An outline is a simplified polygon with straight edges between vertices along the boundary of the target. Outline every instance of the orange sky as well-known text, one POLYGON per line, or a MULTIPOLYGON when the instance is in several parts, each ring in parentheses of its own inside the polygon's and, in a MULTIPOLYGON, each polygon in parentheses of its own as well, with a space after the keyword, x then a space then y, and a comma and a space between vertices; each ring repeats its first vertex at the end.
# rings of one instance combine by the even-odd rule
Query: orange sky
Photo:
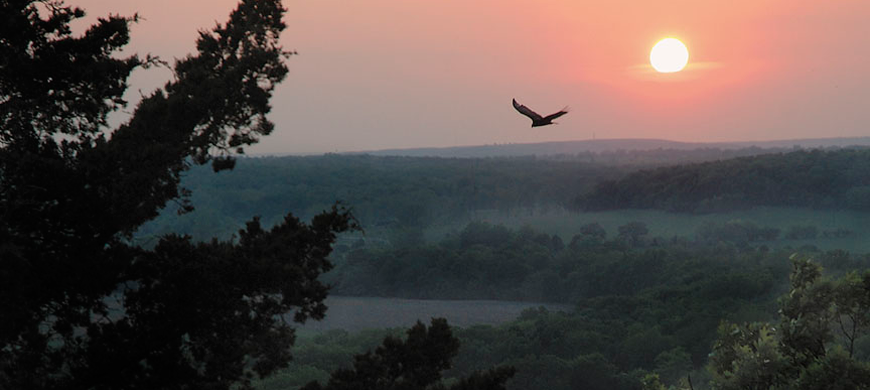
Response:
MULTIPOLYGON (((250 151, 264 153, 312 153, 406 147, 442 146, 589 139, 594 132, 597 138, 656 138, 686 141, 733 141, 870 135, 870 2, 858 0, 827 1, 693 1, 463 0, 286 0, 288 29, 282 39, 286 48, 300 52, 289 61, 291 73, 273 99, 276 133, 250 151), (690 63, 682 73, 656 74, 647 62, 650 48, 662 37, 678 37, 690 48, 690 63), (529 129, 529 121, 512 110, 511 97, 545 114, 570 105, 572 113, 559 119, 557 126, 529 129)), ((139 12, 145 19, 134 27, 132 50, 172 59, 192 50, 196 31, 224 20, 236 2, 231 0, 83 0, 69 2, 89 10, 89 17, 139 12)), ((163 70, 136 73, 133 87, 147 91, 169 77, 163 70)))

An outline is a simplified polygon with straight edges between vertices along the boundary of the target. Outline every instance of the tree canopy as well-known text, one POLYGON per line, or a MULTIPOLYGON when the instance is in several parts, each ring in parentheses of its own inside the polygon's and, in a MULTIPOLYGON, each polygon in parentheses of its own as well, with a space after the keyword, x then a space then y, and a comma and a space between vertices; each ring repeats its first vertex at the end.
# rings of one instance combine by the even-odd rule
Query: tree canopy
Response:
POLYGON ((301 390, 351 390, 355 389, 384 390, 504 390, 506 381, 514 375, 515 369, 507 366, 499 367, 485 371, 478 371, 458 380, 448 387, 441 382, 441 372, 452 367, 451 361, 457 354, 459 347, 459 340, 454 337, 445 319, 433 319, 429 328, 419 322, 407 331, 407 339, 403 340, 389 336, 384 339, 383 344, 376 349, 354 357, 353 367, 348 369, 339 369, 333 372, 326 386, 315 381, 309 383, 301 390))
POLYGON ((578 197, 575 203, 578 208, 588 210, 602 210, 628 208, 651 208, 682 212, 706 213, 750 208, 756 206, 790 206, 829 209, 839 208, 855 210, 867 210, 870 205, 870 150, 863 148, 836 150, 813 150, 771 154, 700 163, 670 166, 633 172, 618 180, 607 180, 599 183, 594 190, 578 197))
POLYGON ((111 129, 107 115, 127 106, 123 98, 131 71, 150 66, 169 66, 155 57, 123 56, 119 52, 129 41, 129 26, 139 18, 115 16, 100 19, 81 35, 74 35, 69 24, 86 13, 59 0, 1 0, 0 9, 0 253, 0 389, 78 388, 97 389, 213 388, 248 387, 254 374, 265 375, 286 364, 294 337, 292 322, 324 316, 327 287, 316 279, 332 266, 326 259, 336 234, 356 226, 348 211, 338 206, 317 215, 307 225, 291 215, 267 231, 253 218, 234 240, 193 244, 188 236, 166 235, 149 249, 137 245, 129 239, 138 226, 154 218, 168 202, 179 202, 182 211, 190 210, 189 192, 179 185, 182 174, 192 166, 210 163, 215 171, 233 168, 234 156, 274 129, 266 116, 272 91, 288 72, 283 60, 291 54, 278 45, 285 10, 279 0, 243 0, 226 22, 199 34, 196 52, 173 63, 174 79, 142 99, 127 122, 111 129))
POLYGON ((719 327, 719 336, 711 354, 710 369, 713 374, 712 388, 719 390, 796 389, 870 389, 870 365, 864 356, 856 357, 856 341, 867 336, 870 329, 870 270, 860 273, 853 271, 836 280, 825 279, 822 275, 822 267, 795 254, 789 293, 780 299, 780 321, 778 325, 757 322, 740 324, 724 323, 719 327))

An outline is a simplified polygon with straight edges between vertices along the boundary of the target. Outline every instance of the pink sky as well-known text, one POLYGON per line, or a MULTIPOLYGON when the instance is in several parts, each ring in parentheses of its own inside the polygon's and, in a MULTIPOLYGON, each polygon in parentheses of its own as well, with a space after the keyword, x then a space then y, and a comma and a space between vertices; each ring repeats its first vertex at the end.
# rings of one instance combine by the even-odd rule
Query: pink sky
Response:
MULTIPOLYGON (((870 135, 870 1, 844 0, 835 2, 734 0, 725 2, 692 1, 462 0, 286 0, 288 29, 282 38, 285 48, 300 52, 289 60, 290 75, 274 94, 272 119, 276 124, 276 132, 248 151, 252 153, 314 153, 392 148, 539 142, 596 138, 656 138, 683 141, 737 141, 870 135), (678 37, 689 47, 690 63, 682 73, 656 74, 647 62, 650 48, 662 37, 678 37), (557 121, 560 125, 529 129, 530 122, 511 108, 511 97, 545 114, 570 105, 571 112, 557 121)), ((236 0, 76 0, 69 3, 85 8, 90 17, 138 12, 145 20, 134 26, 131 50, 172 59, 192 51, 197 31, 225 20, 236 0)), ((148 70, 134 75, 131 100, 167 80, 167 71, 148 70)))

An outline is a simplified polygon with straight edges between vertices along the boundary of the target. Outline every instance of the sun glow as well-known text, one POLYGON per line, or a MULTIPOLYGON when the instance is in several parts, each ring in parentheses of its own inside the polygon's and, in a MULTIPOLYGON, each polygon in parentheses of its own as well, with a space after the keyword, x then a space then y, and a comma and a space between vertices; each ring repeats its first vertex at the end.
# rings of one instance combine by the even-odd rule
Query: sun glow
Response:
POLYGON ((689 54, 685 45, 677 39, 673 38, 665 38, 658 42, 652 49, 650 53, 650 63, 655 70, 661 73, 671 73, 681 71, 688 63, 689 54))

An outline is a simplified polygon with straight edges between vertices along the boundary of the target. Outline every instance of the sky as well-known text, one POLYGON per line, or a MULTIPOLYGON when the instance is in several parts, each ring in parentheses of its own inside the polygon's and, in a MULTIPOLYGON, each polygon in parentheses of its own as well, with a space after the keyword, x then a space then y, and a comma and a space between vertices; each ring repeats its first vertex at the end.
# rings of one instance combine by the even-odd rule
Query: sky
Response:
MULTIPOLYGON (((276 125, 275 132, 247 151, 252 154, 300 154, 406 148, 624 138, 652 138, 691 142, 752 141, 804 138, 869 136, 870 128, 870 2, 864 0, 812 1, 731 0, 727 1, 663 0, 654 2, 630 0, 285 0, 287 29, 280 39, 285 49, 299 52, 288 60, 289 76, 275 91, 270 118, 276 125), (654 44, 665 37, 679 38, 689 49, 689 65, 679 73, 656 73, 649 63, 649 53, 654 44), (558 119, 558 125, 535 128, 510 106, 512 98, 545 115, 569 106, 569 114, 558 119)), ((171 61, 193 51, 197 32, 225 21, 237 0, 68 0, 89 12, 84 23, 109 14, 139 15, 144 19, 133 27, 129 52, 156 55, 171 61)), ((133 102, 172 77, 166 69, 136 71, 128 97, 133 102)))

